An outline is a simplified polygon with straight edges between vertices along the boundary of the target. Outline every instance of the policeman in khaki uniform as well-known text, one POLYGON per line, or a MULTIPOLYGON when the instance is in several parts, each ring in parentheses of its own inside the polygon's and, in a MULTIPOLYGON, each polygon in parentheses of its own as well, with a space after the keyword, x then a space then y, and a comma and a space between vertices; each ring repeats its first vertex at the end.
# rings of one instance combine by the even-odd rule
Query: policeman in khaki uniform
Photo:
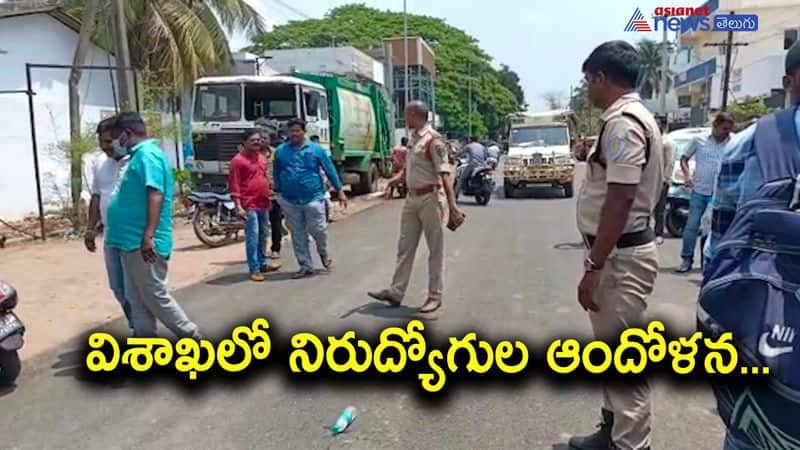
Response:
POLYGON ((444 261, 444 217, 445 205, 449 210, 449 228, 456 229, 463 221, 463 216, 456 206, 451 178, 452 168, 448 161, 446 147, 439 134, 427 123, 428 109, 423 102, 410 102, 405 110, 406 125, 413 130, 406 159, 405 169, 390 180, 387 192, 404 177, 408 193, 401 217, 401 226, 396 267, 390 288, 377 292, 369 292, 368 296, 395 306, 400 306, 408 285, 420 236, 424 235, 429 251, 429 272, 428 297, 419 312, 430 313, 439 309, 442 304, 444 261))
MULTIPOLYGON (((603 129, 595 145, 586 156, 586 175, 577 205, 577 223, 587 248, 584 264, 584 274, 578 289, 579 304, 588 312, 596 339, 614 344, 626 328, 646 326, 646 299, 652 293, 658 272, 658 257, 654 233, 649 226, 650 217, 658 200, 664 177, 662 140, 658 126, 652 114, 644 107, 635 91, 640 62, 638 52, 625 41, 612 41, 601 45, 592 52, 583 65, 590 102, 603 110, 603 129)), ((583 450, 642 450, 650 448, 651 416, 650 386, 646 380, 640 379, 603 387, 604 399, 601 428, 593 435, 572 438, 569 443, 571 448, 583 450)))

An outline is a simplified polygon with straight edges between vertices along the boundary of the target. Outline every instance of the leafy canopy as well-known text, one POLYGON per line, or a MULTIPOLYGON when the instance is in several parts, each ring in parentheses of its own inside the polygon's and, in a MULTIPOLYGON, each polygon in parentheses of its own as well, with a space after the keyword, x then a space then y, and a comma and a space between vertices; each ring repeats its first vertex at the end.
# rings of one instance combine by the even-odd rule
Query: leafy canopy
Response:
MULTIPOLYGON (((516 74, 509 69, 498 71, 491 66, 491 59, 478 45, 476 40, 465 32, 449 25, 442 19, 417 15, 408 15, 409 35, 422 37, 431 45, 436 56, 437 73, 435 78, 436 100, 436 112, 443 118, 445 130, 452 135, 465 136, 469 130, 468 100, 469 80, 472 80, 473 104, 472 121, 473 134, 482 135, 499 132, 504 128, 506 115, 520 110, 524 99, 516 74)), ((383 38, 403 36, 403 14, 370 8, 360 3, 333 8, 324 18, 290 22, 256 38, 250 51, 261 54, 270 49, 287 48, 326 47, 335 41, 336 45, 349 45, 365 50, 381 48, 383 38)))
MULTIPOLYGON (((252 36, 266 30, 262 18, 245 0, 125 0, 129 47, 133 66, 142 71, 146 78, 155 85, 170 86, 178 89, 191 83, 197 78, 228 66, 232 59, 228 41, 225 33, 238 29, 252 36)), ((101 0, 97 20, 98 24, 95 38, 103 47, 111 48, 111 0, 101 0)), ((87 0, 67 0, 64 5, 67 12, 80 19, 87 0)))

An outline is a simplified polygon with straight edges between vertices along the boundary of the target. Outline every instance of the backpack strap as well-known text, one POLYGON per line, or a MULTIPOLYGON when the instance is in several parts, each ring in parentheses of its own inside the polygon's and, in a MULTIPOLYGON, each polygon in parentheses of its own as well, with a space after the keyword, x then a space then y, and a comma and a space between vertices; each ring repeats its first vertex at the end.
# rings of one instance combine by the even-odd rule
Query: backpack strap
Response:
MULTIPOLYGON (((644 169, 648 165, 650 158, 652 137, 650 132, 641 119, 640 119, 635 115, 627 111, 620 114, 624 117, 626 117, 632 120, 643 129, 645 140, 645 161, 641 168, 644 169)), ((595 162, 605 169, 607 163, 598 157, 602 154, 602 147, 603 135, 606 128, 607 122, 604 122, 601 128, 600 134, 598 136, 597 147, 592 161, 595 162)))
POLYGON ((433 162, 432 159, 432 146, 434 139, 435 138, 431 137, 427 140, 425 147, 425 154, 427 159, 431 162, 433 162))
POLYGON ((757 123, 754 138, 754 143, 764 183, 789 178, 796 178, 800 172, 800 142, 798 138, 794 120, 799 105, 761 118, 757 123))

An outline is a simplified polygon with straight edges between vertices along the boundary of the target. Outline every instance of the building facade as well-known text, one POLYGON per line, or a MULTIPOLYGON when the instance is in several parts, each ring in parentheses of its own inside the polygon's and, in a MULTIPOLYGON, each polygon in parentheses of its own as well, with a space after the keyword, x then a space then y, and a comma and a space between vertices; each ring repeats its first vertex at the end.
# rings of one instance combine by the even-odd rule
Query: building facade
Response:
MULTIPOLYGON (((34 10, 0 12, 0 91, 26 90, 26 63, 71 65, 78 40, 80 22, 55 8, 43 8, 34 10)), ((70 166, 66 148, 69 136, 68 79, 71 72, 67 69, 47 69, 35 68, 31 73, 35 119, 34 126, 37 138, 39 171, 45 208, 60 208, 70 198, 69 177, 70 166)), ((0 94, 0 148, 3 158, 0 170, 0 218, 7 220, 16 220, 37 212, 35 176, 27 94, 0 94)), ((103 70, 85 70, 79 86, 83 130, 88 131, 105 116, 115 111, 114 91, 113 87, 116 74, 103 70)), ((96 45, 91 45, 85 63, 89 65, 114 65, 114 57, 96 45)))
POLYGON ((406 84, 406 53, 404 53, 404 37, 384 39, 383 59, 387 76, 386 85, 391 87, 393 108, 397 113, 395 119, 395 127, 399 129, 405 128, 405 122, 402 113, 406 104, 405 100, 407 92, 410 101, 421 101, 427 105, 432 112, 432 121, 437 123, 435 114, 436 104, 434 81, 436 70, 434 52, 424 39, 417 37, 408 37, 407 59, 408 63, 408 80, 406 84))
MULTIPOLYGON (((711 0, 703 4, 709 6, 710 14, 756 14, 759 19, 758 31, 733 33, 733 43, 745 44, 732 47, 730 83, 728 94, 728 106, 749 96, 763 98, 769 107, 783 107, 784 97, 781 80, 784 72, 784 60, 787 49, 797 40, 800 33, 800 6, 796 0, 711 0)), ((726 53, 726 47, 712 44, 723 44, 727 38, 727 32, 688 31, 679 34, 680 49, 673 63, 674 84, 678 98, 678 109, 673 118, 678 121, 687 121, 692 125, 702 125, 708 123, 710 116, 722 107, 726 53)))
POLYGON ((278 73, 287 74, 294 72, 319 73, 326 73, 352 76, 377 83, 383 85, 385 81, 383 65, 357 48, 347 46, 345 47, 330 47, 287 49, 269 50, 264 53, 263 62, 272 70, 278 73))

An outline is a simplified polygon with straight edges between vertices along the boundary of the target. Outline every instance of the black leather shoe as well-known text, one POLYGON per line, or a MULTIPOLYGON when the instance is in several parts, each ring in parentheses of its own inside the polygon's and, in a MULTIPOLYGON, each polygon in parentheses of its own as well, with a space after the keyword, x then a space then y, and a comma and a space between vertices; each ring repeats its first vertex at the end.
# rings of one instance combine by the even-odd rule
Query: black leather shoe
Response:
POLYGON ((568 442, 570 449, 579 450, 616 450, 611 437, 611 432, 613 424, 613 413, 602 408, 602 422, 598 425, 599 429, 594 433, 590 435, 572 437, 568 442))

